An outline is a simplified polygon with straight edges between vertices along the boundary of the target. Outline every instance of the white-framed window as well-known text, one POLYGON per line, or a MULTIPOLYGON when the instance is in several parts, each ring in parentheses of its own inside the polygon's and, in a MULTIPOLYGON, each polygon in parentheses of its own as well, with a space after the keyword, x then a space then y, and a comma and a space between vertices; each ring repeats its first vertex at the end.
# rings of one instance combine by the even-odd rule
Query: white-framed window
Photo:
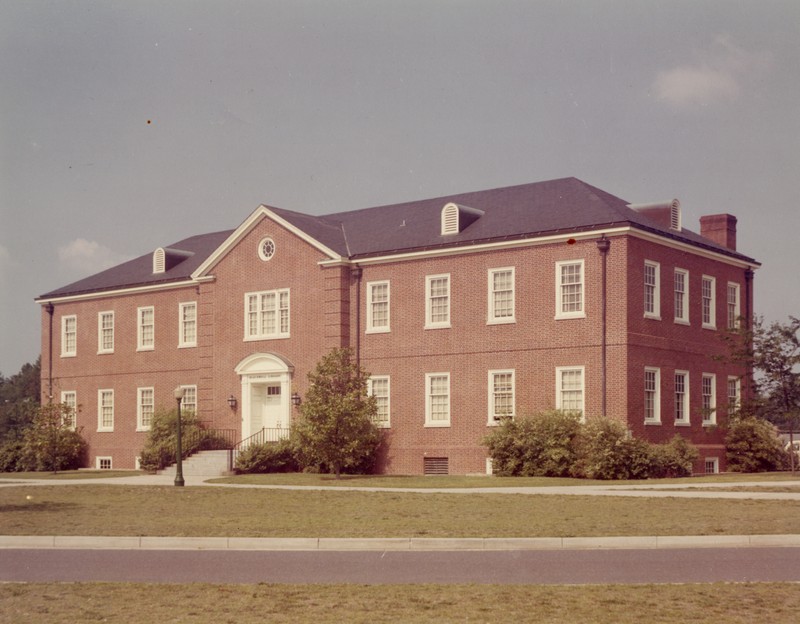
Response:
POLYGON ((515 415, 515 372, 512 368, 508 370, 492 370, 488 371, 488 420, 489 424, 495 424, 503 418, 513 418, 515 415))
POLYGON ((96 459, 96 469, 101 470, 112 470, 113 462, 112 457, 108 456, 104 457, 97 456, 96 459))
POLYGON ((185 302, 179 304, 179 348, 193 347, 197 346, 197 306, 196 302, 185 302))
POLYGON ((137 431, 146 431, 150 430, 152 423, 154 411, 154 387, 141 387, 137 389, 137 431))
POLYGON ((425 414, 426 418, 425 423, 426 427, 450 427, 450 374, 446 372, 444 373, 427 373, 425 377, 426 387, 426 410, 425 414))
POLYGON ((184 392, 181 404, 183 410, 181 411, 197 413, 197 385, 180 385, 184 392))
POLYGON ((716 457, 708 457, 704 459, 704 468, 705 474, 719 474, 719 459, 716 457))
POLYGON ((727 285, 727 329, 737 329, 739 325, 741 313, 740 308, 740 284, 729 282, 727 285))
POLYGON ((701 294, 702 308, 702 327, 709 329, 716 329, 716 278, 704 275, 702 278, 702 290, 701 294))
POLYGON ((114 353, 114 311, 106 311, 98 313, 98 354, 114 353))
POLYGON ((61 335, 61 357, 75 357, 77 354, 77 315, 62 316, 61 323, 62 328, 61 335))
POLYGON ((646 318, 661 319, 660 308, 660 264, 652 261, 645 261, 644 266, 644 315, 646 318))
POLYGON ((741 404, 741 378, 734 376, 729 376, 727 380, 727 409, 729 417, 736 414, 740 408, 741 404))
POLYGON ((556 262, 556 319, 581 318, 585 317, 584 302, 584 260, 574 260, 571 261, 556 262))
POLYGON ((660 403, 660 369, 656 368, 646 367, 644 370, 644 406, 645 424, 661 424, 660 403))
POLYGON ((676 425, 690 425, 690 410, 689 375, 689 371, 675 371, 674 378, 674 416, 676 425))
POLYGON ((368 394, 376 398, 377 408, 377 412, 374 423, 379 427, 386 428, 390 428, 390 380, 389 376, 372 376, 368 381, 368 394))
POLYGON ((62 415, 63 425, 75 431, 77 419, 77 396, 76 391, 61 391, 61 403, 64 407, 64 411, 62 415))
POLYGON ((154 328, 154 307, 151 306, 147 307, 141 307, 137 309, 137 351, 153 350, 155 345, 154 341, 155 337, 154 328))
POLYGON ((98 392, 98 432, 109 432, 114 430, 114 389, 100 389, 98 392))
POLYGON ((689 324, 689 272, 683 269, 677 268, 674 271, 674 319, 676 323, 682 323, 689 324))
POLYGON ((446 328, 450 328, 450 274, 442 274, 440 275, 432 275, 426 276, 426 322, 425 326, 427 329, 446 328))
POLYGON ((390 331, 390 281, 367 282, 367 333, 385 333, 390 331))
POLYGON ((701 399, 701 403, 703 419, 702 425, 716 425, 716 375, 707 373, 702 374, 701 399))
POLYGON ((515 267, 506 267, 508 268, 489 269, 488 274, 488 324, 515 323, 515 267))
POLYGON ((563 411, 577 413, 581 414, 581 420, 585 419, 585 389, 585 366, 579 366, 575 367, 556 367, 556 408, 563 411))
POLYGON ((245 340, 252 340, 286 338, 290 337, 290 291, 288 288, 268 291, 249 293, 245 293, 245 340))

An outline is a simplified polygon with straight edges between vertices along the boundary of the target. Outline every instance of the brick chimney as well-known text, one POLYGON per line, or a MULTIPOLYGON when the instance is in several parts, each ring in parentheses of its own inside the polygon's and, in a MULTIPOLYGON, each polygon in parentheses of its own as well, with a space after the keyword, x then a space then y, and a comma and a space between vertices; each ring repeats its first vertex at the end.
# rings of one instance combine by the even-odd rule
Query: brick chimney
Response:
POLYGON ((700 221, 700 232, 702 236, 716 243, 734 251, 736 250, 737 220, 735 216, 728 214, 716 214, 712 215, 701 216, 700 221))

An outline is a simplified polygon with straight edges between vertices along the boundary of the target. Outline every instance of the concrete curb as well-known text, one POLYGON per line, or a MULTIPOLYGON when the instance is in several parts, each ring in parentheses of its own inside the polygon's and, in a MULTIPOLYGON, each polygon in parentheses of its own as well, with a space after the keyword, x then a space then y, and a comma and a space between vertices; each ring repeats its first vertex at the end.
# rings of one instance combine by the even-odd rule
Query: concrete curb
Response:
POLYGON ((420 552, 453 551, 550 550, 625 549, 800 547, 800 534, 784 535, 655 536, 607 537, 473 538, 296 538, 156 537, 119 536, 115 537, 85 536, 0 536, 0 549, 62 549, 129 550, 216 550, 275 551, 412 551, 420 552))

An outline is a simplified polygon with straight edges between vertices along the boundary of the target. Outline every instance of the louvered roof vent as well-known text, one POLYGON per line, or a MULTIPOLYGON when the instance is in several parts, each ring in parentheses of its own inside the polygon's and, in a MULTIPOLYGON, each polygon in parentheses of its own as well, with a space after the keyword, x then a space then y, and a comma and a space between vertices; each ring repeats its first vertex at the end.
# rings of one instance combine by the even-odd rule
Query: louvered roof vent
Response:
POLYGON ((162 248, 155 249, 153 256, 153 274, 164 273, 195 254, 192 252, 170 248, 162 248))
POLYGON ((485 214, 482 210, 472 208, 452 203, 448 203, 443 208, 441 214, 441 235, 447 235, 458 234, 485 214))
POLYGON ((629 208, 654 220, 664 227, 680 232, 682 228, 680 202, 677 198, 670 201, 642 204, 629 204, 629 208))

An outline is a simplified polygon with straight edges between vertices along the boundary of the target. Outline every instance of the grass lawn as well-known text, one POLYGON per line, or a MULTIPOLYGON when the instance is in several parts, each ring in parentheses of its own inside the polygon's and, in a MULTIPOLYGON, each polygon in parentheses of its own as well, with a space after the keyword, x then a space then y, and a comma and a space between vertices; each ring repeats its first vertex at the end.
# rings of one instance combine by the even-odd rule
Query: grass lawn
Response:
POLYGON ((784 534, 800 533, 800 501, 769 501, 678 498, 642 498, 474 493, 363 492, 359 491, 263 489, 110 485, 50 485, 26 487, 22 485, 0 487, 0 535, 27 535, 326 537, 540 537, 651 535, 784 534))
POLYGON ((591 586, 393 585, 224 585, 71 584, 0 584, 0 623, 35 622, 39 624, 72 624, 76 622, 113 622, 117 624, 207 622, 218 624, 344 622, 351 624, 402 622, 406 624, 484 622, 507 622, 609 624, 685 624, 750 624, 757 622, 788 624, 797 622, 800 609, 800 585, 789 583, 591 586))

